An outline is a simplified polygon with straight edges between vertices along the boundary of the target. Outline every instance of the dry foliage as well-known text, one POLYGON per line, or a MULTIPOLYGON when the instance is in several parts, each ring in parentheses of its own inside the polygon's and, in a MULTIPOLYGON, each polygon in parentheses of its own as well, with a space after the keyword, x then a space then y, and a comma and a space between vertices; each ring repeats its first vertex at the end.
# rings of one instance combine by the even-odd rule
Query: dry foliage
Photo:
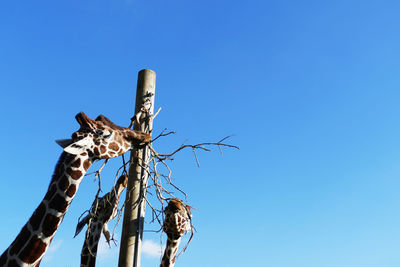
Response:
MULTIPOLYGON (((144 179, 146 184, 142 184, 143 192, 142 196, 151 210, 152 214, 152 219, 149 223, 157 222, 159 225, 159 230, 155 232, 161 232, 163 221, 163 212, 170 199, 174 198, 183 199, 175 194, 180 194, 187 203, 188 195, 181 187, 174 183, 173 172, 168 164, 169 161, 172 161, 175 155, 185 149, 191 149, 193 153, 196 164, 200 167, 199 159, 197 155, 197 151, 203 151, 210 152, 213 147, 217 147, 222 155, 222 148, 228 148, 239 149, 239 147, 225 142, 232 136, 227 136, 216 142, 209 142, 194 144, 182 144, 173 151, 169 153, 159 153, 154 147, 155 142, 174 134, 176 134, 176 132, 165 129, 145 147, 140 149, 148 149, 147 153, 147 157, 142 164, 143 172, 149 179, 144 179), (157 197, 153 198, 153 204, 147 197, 148 194, 157 197)), ((142 118, 142 120, 146 120, 155 119, 161 108, 153 115, 148 114, 149 105, 143 105, 142 110, 131 119, 130 128, 142 118)), ((86 175, 95 175, 95 179, 98 178, 98 190, 95 199, 97 199, 101 190, 101 171, 107 163, 106 159, 103 164, 98 170, 86 175)), ((120 172, 127 173, 127 168, 130 162, 125 160, 124 156, 122 156, 122 164, 117 170, 115 176, 114 184, 119 176, 120 172)), ((117 221, 112 233, 112 238, 122 216, 123 209, 126 203, 124 202, 118 212, 117 221)), ((191 235, 184 249, 178 255, 185 251, 193 236, 194 227, 191 219, 191 235)), ((87 209, 81 216, 87 212, 91 212, 87 209)), ((96 212, 95 208, 92 212, 96 212)))

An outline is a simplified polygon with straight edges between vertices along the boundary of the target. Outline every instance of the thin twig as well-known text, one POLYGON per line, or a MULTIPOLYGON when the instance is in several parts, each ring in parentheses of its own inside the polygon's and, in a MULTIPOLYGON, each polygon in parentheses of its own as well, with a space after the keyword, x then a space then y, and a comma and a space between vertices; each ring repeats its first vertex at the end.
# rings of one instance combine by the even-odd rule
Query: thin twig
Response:
POLYGON ((168 130, 167 129, 166 127, 157 137, 152 140, 152 143, 158 139, 158 138, 166 136, 173 134, 177 134, 176 133, 175 131, 170 131, 166 133, 164 132, 168 130))

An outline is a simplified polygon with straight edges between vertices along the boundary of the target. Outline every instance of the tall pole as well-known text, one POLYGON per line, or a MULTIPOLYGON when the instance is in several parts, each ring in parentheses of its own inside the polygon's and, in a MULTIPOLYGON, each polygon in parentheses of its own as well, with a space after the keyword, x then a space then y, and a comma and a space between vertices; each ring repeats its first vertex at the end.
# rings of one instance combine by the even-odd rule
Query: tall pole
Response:
MULTIPOLYGON (((141 244, 142 242, 145 211, 145 197, 148 179, 147 169, 150 150, 145 147, 140 149, 134 149, 131 153, 128 182, 126 193, 126 198, 123 223, 118 267, 140 267, 141 244)), ((148 110, 148 114, 153 114, 154 110, 154 101, 156 74, 153 70, 145 69, 139 72, 137 86, 135 110, 135 114, 139 114, 143 107, 148 110)), ((135 122, 133 129, 146 132, 151 134, 152 126, 152 119, 142 111, 139 121, 140 123, 135 122)))

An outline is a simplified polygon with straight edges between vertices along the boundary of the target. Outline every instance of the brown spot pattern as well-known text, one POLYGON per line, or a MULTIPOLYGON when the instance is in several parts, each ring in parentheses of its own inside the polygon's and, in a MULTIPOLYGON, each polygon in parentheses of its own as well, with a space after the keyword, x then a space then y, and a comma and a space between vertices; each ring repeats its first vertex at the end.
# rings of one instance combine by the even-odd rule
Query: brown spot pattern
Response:
POLYGON ((75 180, 77 180, 82 177, 82 172, 78 170, 74 170, 76 171, 71 171, 70 174, 71 178, 75 180))
POLYGON ((43 223, 42 230, 43 234, 48 237, 54 234, 58 227, 60 220, 61 219, 51 214, 47 214, 45 218, 43 223))
POLYGON ((87 171, 91 165, 90 161, 87 159, 83 162, 83 166, 85 170, 86 171, 87 171))
POLYGON ((47 245, 35 235, 31 239, 24 249, 20 252, 19 256, 22 261, 26 263, 31 264, 35 262, 36 260, 42 256, 46 249, 47 245))
POLYGON ((49 208, 56 210, 60 212, 65 212, 68 206, 68 202, 66 201, 65 200, 61 195, 57 194, 58 195, 55 195, 53 199, 49 202, 49 208))
POLYGON ((79 158, 71 164, 72 167, 79 168, 81 164, 81 159, 79 158))
POLYGON ((119 147, 117 143, 113 142, 114 143, 109 144, 109 149, 116 151, 120 150, 119 149, 119 147))
POLYGON ((42 202, 39 206, 35 211, 29 221, 30 225, 32 226, 32 230, 34 231, 38 230, 42 219, 46 211, 46 208, 44 203, 42 202))
POLYGON ((12 243, 10 251, 10 255, 13 255, 19 252, 25 244, 26 240, 28 240, 31 234, 31 233, 28 229, 26 224, 22 229, 20 233, 13 243, 12 243))
POLYGON ((61 191, 65 191, 68 187, 69 185, 69 181, 67 176, 65 175, 63 175, 60 179, 59 184, 58 182, 58 186, 61 191))
POLYGON ((46 200, 50 200, 53 197, 57 190, 56 185, 54 182, 50 187, 50 188, 46 194, 44 199, 46 200))
POLYGON ((76 191, 76 185, 74 184, 72 184, 68 189, 66 192, 66 195, 69 197, 75 196, 74 195, 76 191))
POLYGON ((101 145, 100 147, 100 151, 103 155, 106 151, 106 147, 103 145, 101 145))

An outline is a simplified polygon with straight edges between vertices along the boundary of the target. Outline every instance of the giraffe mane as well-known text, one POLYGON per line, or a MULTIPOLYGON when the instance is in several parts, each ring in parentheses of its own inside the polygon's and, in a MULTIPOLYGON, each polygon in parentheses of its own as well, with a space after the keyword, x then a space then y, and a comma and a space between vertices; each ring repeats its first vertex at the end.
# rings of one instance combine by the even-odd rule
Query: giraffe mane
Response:
POLYGON ((103 115, 99 115, 96 119, 95 121, 97 121, 101 122, 105 125, 113 129, 120 130, 126 129, 123 127, 121 127, 115 124, 109 119, 103 115))

